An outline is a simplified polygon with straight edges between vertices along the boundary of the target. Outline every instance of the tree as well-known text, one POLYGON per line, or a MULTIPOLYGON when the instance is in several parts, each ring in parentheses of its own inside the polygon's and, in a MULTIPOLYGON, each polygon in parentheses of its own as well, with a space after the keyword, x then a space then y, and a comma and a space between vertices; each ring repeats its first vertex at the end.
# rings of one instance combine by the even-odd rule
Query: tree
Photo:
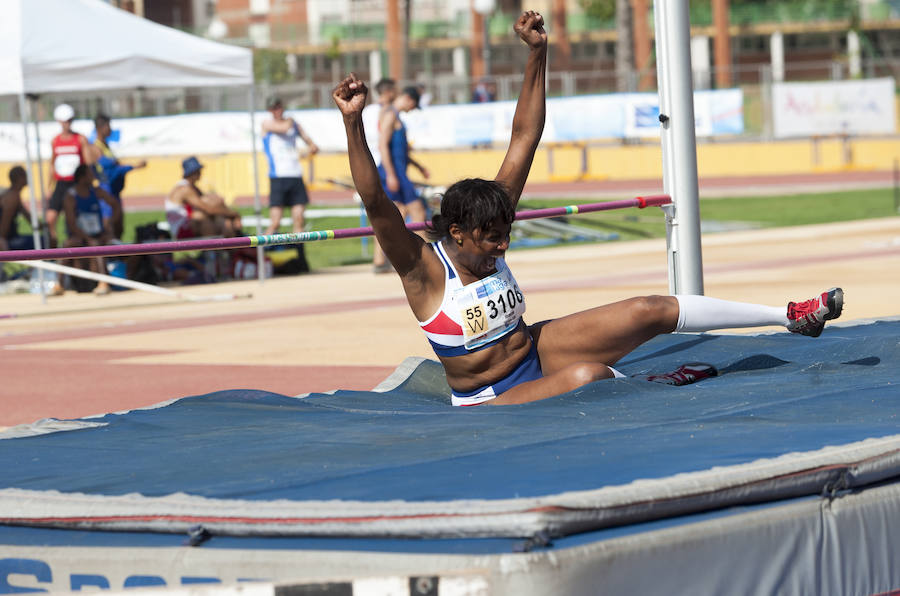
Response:
POLYGON ((579 0, 579 3, 586 15, 604 21, 610 21, 615 17, 616 11, 616 0, 579 0))
POLYGON ((290 75, 287 64, 286 56, 286 52, 282 51, 263 48, 258 48, 253 51, 254 73, 256 81, 272 84, 278 84, 290 81, 290 75))
POLYGON ((616 47, 616 65, 617 87, 619 92, 633 91, 633 79, 632 75, 634 66, 633 53, 633 41, 632 37, 633 31, 632 13, 630 0, 616 0, 616 11, 615 9, 617 38, 616 47))

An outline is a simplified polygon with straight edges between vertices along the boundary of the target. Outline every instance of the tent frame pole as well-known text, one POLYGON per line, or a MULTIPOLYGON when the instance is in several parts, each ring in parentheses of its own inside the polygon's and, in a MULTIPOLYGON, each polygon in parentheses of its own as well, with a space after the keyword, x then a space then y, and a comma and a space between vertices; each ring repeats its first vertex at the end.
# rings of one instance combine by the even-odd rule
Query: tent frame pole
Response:
MULTIPOLYGON (((43 176, 44 170, 41 148, 41 141, 38 118, 39 108, 38 100, 39 96, 35 94, 27 94, 26 97, 30 103, 32 125, 34 130, 35 146, 35 150, 37 161, 37 170, 38 194, 41 204, 43 221, 46 221, 46 211, 48 206, 43 176)), ((45 228, 42 237, 46 245, 49 246, 49 229, 45 228)))
MULTIPOLYGON (((259 183, 258 148, 257 150, 255 115, 256 93, 255 78, 253 83, 248 88, 248 106, 250 122, 250 132, 252 147, 251 154, 254 189, 254 212, 256 216, 256 234, 261 236, 261 219, 262 219, 259 183)), ((257 266, 259 283, 263 285, 265 277, 265 271, 264 267, 265 261, 263 246, 257 246, 257 266)))
MULTIPOLYGON (((30 207, 30 215, 33 239, 35 248, 42 249, 41 240, 40 228, 38 220, 34 183, 33 167, 28 127, 28 109, 25 97, 24 90, 18 94, 18 99, 21 123, 23 127, 26 159, 26 172, 29 191, 30 207)), ((38 270, 38 277, 42 304, 46 304, 47 298, 43 270, 38 270)))

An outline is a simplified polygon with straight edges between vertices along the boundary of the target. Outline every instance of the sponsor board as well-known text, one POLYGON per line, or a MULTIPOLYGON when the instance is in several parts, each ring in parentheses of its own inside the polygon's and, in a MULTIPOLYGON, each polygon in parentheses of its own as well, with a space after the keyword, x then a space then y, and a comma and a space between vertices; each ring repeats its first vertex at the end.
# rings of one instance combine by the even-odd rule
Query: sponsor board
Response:
MULTIPOLYGON (((114 119, 110 147, 118 157, 134 157, 204 155, 250 152, 253 142, 249 114, 240 112, 225 112, 154 117, 114 119)), ((654 92, 548 98, 546 123, 542 139, 544 143, 589 141, 594 139, 654 137, 660 134, 658 97, 654 92)), ((459 104, 432 106, 400 115, 407 127, 408 140, 414 149, 450 149, 509 144, 516 104, 512 101, 478 104, 459 104)), ((698 136, 739 134, 743 132, 743 95, 740 89, 697 91, 694 98, 698 136)), ((341 116, 335 108, 314 110, 288 110, 287 115, 295 119, 323 151, 346 152, 346 137, 341 116)), ((0 162, 24 162, 24 132, 21 123, 0 123, 0 162)), ((32 152, 38 144, 43 156, 50 156, 50 141, 60 130, 56 122, 39 123, 39 144, 33 126, 28 127, 32 152)), ((95 135, 92 121, 83 119, 73 122, 73 130, 91 138, 95 135)), ((255 114, 255 126, 259 127, 267 112, 255 114)), ((256 138, 259 151, 262 143, 258 130, 256 138)))
POLYGON ((772 88, 772 100, 774 135, 779 138, 836 135, 894 134, 896 130, 895 82, 893 78, 863 80, 798 83, 775 83, 772 88))

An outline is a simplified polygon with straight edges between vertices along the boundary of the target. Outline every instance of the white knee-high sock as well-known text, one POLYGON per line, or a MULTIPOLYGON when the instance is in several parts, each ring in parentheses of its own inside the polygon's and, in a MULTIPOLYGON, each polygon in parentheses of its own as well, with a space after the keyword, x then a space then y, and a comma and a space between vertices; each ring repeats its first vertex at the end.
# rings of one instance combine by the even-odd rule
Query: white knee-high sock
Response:
POLYGON ((699 332, 718 329, 778 325, 788 325, 786 306, 776 307, 729 301, 697 295, 675 295, 679 305, 679 315, 676 331, 699 332))

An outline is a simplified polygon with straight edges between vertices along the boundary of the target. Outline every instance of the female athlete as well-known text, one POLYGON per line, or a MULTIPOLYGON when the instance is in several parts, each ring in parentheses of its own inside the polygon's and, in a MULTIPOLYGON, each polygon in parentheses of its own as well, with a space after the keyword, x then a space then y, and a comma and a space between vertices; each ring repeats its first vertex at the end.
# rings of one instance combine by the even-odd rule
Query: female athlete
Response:
MULTIPOLYGON (((505 261, 512 221, 544 127, 547 38, 541 14, 527 10, 515 22, 514 31, 529 48, 523 84, 515 111, 509 148, 495 180, 465 179, 450 186, 442 198, 441 213, 432 219, 430 232, 437 241, 430 243, 406 229, 402 216, 384 193, 366 141, 361 114, 367 98, 367 86, 352 73, 335 88, 333 97, 342 114, 346 130, 351 173, 379 242, 399 275, 410 306, 445 369, 454 405, 523 403, 551 397, 601 379, 622 375, 609 367, 643 343, 662 333, 782 324, 795 332, 817 337, 826 321, 840 316, 844 293, 837 287, 803 303, 789 303, 788 309, 727 301, 693 295, 637 297, 530 325, 524 323, 525 299, 505 261)), ((687 369, 680 371, 687 382, 715 371, 687 369)))

